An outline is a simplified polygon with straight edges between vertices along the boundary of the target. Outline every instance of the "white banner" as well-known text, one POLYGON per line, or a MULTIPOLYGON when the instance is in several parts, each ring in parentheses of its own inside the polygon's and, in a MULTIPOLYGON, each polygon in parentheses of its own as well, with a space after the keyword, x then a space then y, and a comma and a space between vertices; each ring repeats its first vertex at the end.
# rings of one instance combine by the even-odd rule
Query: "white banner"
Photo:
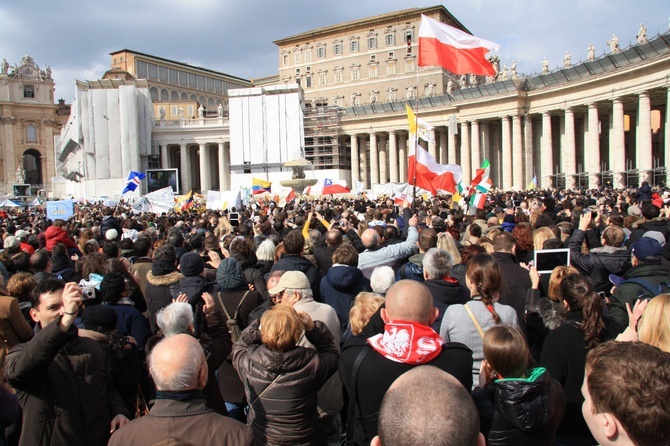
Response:
POLYGON ((168 213, 174 210, 175 203, 174 200, 174 194, 171 187, 167 187, 145 195, 143 196, 149 203, 150 207, 150 211, 158 214, 163 213, 168 213))
POLYGON ((241 196, 240 191, 218 191, 208 190, 206 196, 206 209, 219 210, 229 209, 233 207, 241 208, 241 196))

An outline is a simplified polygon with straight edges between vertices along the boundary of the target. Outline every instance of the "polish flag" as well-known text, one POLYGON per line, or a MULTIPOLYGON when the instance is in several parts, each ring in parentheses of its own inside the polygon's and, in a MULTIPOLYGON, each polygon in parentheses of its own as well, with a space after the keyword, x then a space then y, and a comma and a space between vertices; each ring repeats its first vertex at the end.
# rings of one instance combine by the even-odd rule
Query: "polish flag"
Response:
POLYGON ((457 75, 470 74, 492 76, 496 74, 492 65, 485 57, 490 50, 499 51, 499 45, 493 42, 473 36, 451 26, 422 15, 419 33, 418 46, 418 66, 440 66, 457 75))
POLYGON ((461 181, 462 175, 462 170, 461 166, 453 164, 444 165, 438 164, 430 154, 415 142, 410 147, 408 163, 408 183, 429 191, 435 196, 438 189, 452 193, 456 192, 456 185, 461 181))

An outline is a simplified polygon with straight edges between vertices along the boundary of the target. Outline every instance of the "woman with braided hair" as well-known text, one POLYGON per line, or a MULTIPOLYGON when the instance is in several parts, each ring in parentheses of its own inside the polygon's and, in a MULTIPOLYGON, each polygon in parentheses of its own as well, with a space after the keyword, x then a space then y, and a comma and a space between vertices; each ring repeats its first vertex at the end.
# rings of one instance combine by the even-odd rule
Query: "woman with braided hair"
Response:
POLYGON ((496 260, 490 254, 482 253, 473 257, 467 267, 465 283, 471 294, 471 300, 464 305, 450 305, 444 316, 440 330, 440 335, 446 342, 460 342, 469 347, 473 352, 473 383, 478 383, 481 363, 484 358, 483 349, 483 338, 486 331, 497 324, 518 325, 516 313, 512 307, 497 303, 503 284, 502 272, 496 260))

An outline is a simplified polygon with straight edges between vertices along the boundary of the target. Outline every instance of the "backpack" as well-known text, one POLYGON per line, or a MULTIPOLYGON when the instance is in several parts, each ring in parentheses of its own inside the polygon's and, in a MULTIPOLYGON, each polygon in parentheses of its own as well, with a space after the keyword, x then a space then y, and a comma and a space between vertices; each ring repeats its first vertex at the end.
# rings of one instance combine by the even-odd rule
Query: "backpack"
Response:
POLYGON ((622 282, 619 286, 627 283, 631 283, 640 286, 646 290, 646 292, 639 291, 636 299, 652 299, 658 295, 670 292, 670 284, 664 281, 657 285, 655 285, 650 282, 643 279, 637 278, 629 278, 622 282))
POLYGON ((234 315, 232 317, 222 301, 221 292, 217 293, 217 297, 222 308, 227 318, 226 323, 228 327, 231 337, 232 342, 238 341, 241 336, 241 331, 240 327, 238 323, 238 315, 239 309, 242 304, 250 291, 246 291, 236 307, 234 315))

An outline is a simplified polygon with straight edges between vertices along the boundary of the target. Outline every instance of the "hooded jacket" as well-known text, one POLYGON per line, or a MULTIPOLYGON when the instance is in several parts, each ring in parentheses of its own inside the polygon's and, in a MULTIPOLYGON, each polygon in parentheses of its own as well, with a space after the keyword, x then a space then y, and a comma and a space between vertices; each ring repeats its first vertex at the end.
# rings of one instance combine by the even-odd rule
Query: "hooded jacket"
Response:
POLYGON ((145 297, 147 304, 149 320, 153 334, 156 333, 158 329, 156 322, 156 313, 162 308, 171 303, 172 297, 170 290, 170 285, 178 283, 184 276, 172 265, 160 260, 156 260, 152 266, 152 270, 147 273, 147 283, 145 297))
POLYGON ((418 253, 411 256, 406 263, 402 264, 399 268, 396 274, 396 280, 400 280, 407 279, 414 280, 420 282, 424 282, 422 261, 425 253, 418 253))
POLYGON ((538 368, 530 371, 528 379, 515 378, 501 379, 473 391, 473 397, 480 413, 481 431, 486 437, 488 446, 549 446, 553 444, 556 430, 563 416, 565 408, 565 399, 563 391, 559 383, 551 378, 545 368, 538 368))
POLYGON ((667 292, 670 288, 670 271, 664 267, 661 263, 646 263, 630 268, 623 276, 624 281, 631 279, 639 279, 648 283, 653 287, 660 287, 657 292, 652 295, 646 288, 635 283, 628 282, 617 286, 613 294, 610 299, 609 314, 611 318, 624 326, 628 325, 628 315, 626 307, 626 302, 633 308, 635 301, 639 298, 649 298, 667 292))
POLYGON ((624 246, 620 247, 603 246, 596 248, 590 250, 589 254, 581 254, 581 246, 586 234, 582 229, 576 229, 571 238, 567 241, 567 245, 570 250, 570 264, 575 267, 586 276, 598 292, 604 292, 609 296, 612 285, 608 278, 610 274, 621 276, 631 267, 631 255, 629 249, 624 246))
POLYGON ((55 245, 59 243, 63 243, 67 248, 77 248, 76 243, 72 240, 64 229, 52 225, 47 228, 45 232, 46 244, 46 250, 51 251, 55 245))
POLYGON ((326 276, 321 279, 320 290, 322 301, 334 308, 337 314, 340 325, 340 340, 344 336, 349 322, 349 313, 354 299, 359 292, 371 290, 369 281, 358 268, 352 266, 335 264, 328 272, 326 276))
POLYGON ((299 255, 291 254, 283 254, 279 260, 271 267, 271 272, 279 270, 284 271, 299 271, 304 273, 307 277, 314 295, 315 300, 320 301, 319 287, 320 279, 320 273, 314 264, 307 259, 299 255))

